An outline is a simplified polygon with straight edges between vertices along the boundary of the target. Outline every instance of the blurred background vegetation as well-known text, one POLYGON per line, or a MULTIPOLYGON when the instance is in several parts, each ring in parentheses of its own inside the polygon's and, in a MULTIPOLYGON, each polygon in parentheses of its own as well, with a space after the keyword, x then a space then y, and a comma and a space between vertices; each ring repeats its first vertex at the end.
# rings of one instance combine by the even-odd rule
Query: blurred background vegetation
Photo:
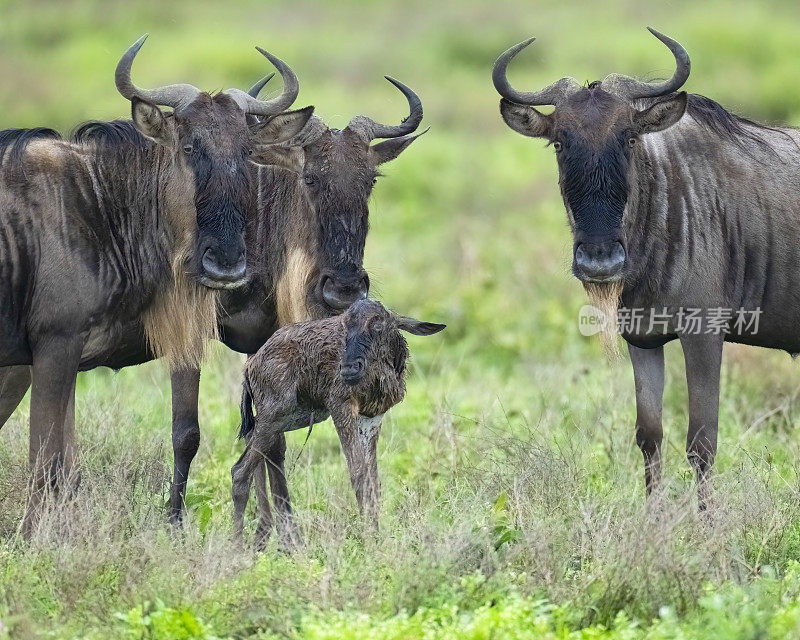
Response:
POLYGON ((362 540, 334 430, 319 427, 296 463, 304 433, 290 437, 290 484, 308 549, 289 559, 272 548, 258 559, 230 547, 229 468, 241 449, 235 440, 241 359, 218 347, 203 375, 201 409, 202 442, 189 485, 190 520, 182 537, 171 534, 163 511, 171 462, 168 376, 159 362, 114 374, 105 370, 80 375, 78 408, 84 484, 70 509, 56 513, 31 544, 15 535, 24 504, 28 408, 22 407, 0 435, 0 635, 12 631, 18 637, 116 637, 426 637, 605 637, 797 637, 800 535, 797 464, 800 374, 786 354, 738 347, 725 352, 717 483, 721 521, 712 527, 696 520, 691 500, 692 478, 683 452, 687 417, 682 358, 676 344, 668 348, 668 387, 665 397, 666 471, 671 487, 667 515, 654 524, 644 509, 640 453, 633 442, 633 383, 629 365, 606 363, 597 344, 576 331, 583 290, 569 274, 571 244, 551 150, 504 127, 490 79, 491 65, 501 50, 533 34, 539 39, 514 62, 509 76, 517 87, 541 87, 567 74, 586 82, 616 71, 647 78, 670 76, 674 60, 644 28, 649 25, 681 41, 693 60, 687 90, 709 96, 735 112, 770 123, 800 124, 800 3, 787 0, 764 2, 598 0, 592 3, 464 0, 175 2, 0 0, 0 128, 49 125, 65 133, 84 120, 127 117, 130 105, 114 90, 113 69, 124 49, 145 31, 151 36, 134 64, 133 79, 142 86, 186 81, 208 91, 249 86, 272 69, 253 47, 258 44, 288 62, 301 79, 300 107, 311 103, 330 126, 343 127, 356 114, 396 122, 407 113, 403 99, 382 77, 391 74, 414 88, 423 100, 428 133, 388 167, 373 196, 366 261, 376 297, 401 312, 449 324, 440 337, 413 339, 408 398, 387 417, 380 446, 385 499, 380 540, 362 540))

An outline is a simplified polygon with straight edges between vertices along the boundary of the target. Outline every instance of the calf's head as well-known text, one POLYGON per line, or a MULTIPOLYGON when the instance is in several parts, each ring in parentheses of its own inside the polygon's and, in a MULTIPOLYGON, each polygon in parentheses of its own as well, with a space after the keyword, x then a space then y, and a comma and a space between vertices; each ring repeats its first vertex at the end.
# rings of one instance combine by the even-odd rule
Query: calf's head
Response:
POLYGON ((634 158, 641 135, 663 130, 678 122, 685 112, 687 101, 686 92, 674 93, 686 82, 690 69, 689 59, 684 49, 675 41, 651 29, 649 30, 671 50, 676 59, 677 69, 671 80, 662 84, 648 84, 616 73, 582 88, 573 78, 564 78, 540 91, 520 92, 511 87, 506 76, 507 66, 514 56, 531 43, 531 39, 514 46, 500 56, 494 66, 493 79, 497 91, 502 95, 501 114, 508 126, 523 135, 548 139, 556 153, 562 194, 573 235, 573 274, 585 283, 611 283, 623 280, 628 262, 625 228, 625 217, 631 188, 636 182, 634 158), (638 109, 633 101, 644 98, 655 98, 647 108, 638 109), (534 105, 555 105, 552 114, 542 114, 534 105))
POLYGON ((279 143, 297 135, 314 112, 311 107, 299 111, 282 113, 295 99, 299 89, 296 76, 286 64, 262 50, 258 49, 279 71, 284 81, 284 93, 271 101, 260 101, 235 88, 213 95, 186 84, 171 85, 151 90, 137 88, 131 81, 131 69, 134 58, 144 43, 146 35, 129 48, 118 64, 115 77, 118 91, 132 103, 132 119, 137 128, 145 137, 166 148, 172 159, 172 173, 166 189, 167 207, 188 208, 190 227, 196 226, 196 237, 189 268, 201 284, 211 288, 234 288, 246 282, 245 229, 245 212, 251 205, 251 188, 248 161, 258 156, 264 145, 279 143), (264 122, 248 121, 248 115, 263 116, 264 122), (171 107, 174 111, 165 115, 156 105, 171 107))
MULTIPOLYGON (((285 144, 268 147, 263 160, 294 172, 299 188, 304 195, 310 217, 305 223, 311 228, 309 269, 305 277, 305 305, 311 317, 321 317, 339 313, 349 308, 354 301, 366 298, 369 291, 369 278, 363 267, 364 250, 369 221, 369 198, 380 174, 378 169, 380 165, 395 158, 421 134, 414 134, 423 117, 421 100, 413 91, 402 83, 387 77, 389 81, 401 91, 408 101, 411 114, 399 125, 393 126, 379 123, 365 116, 354 117, 344 130, 330 129, 319 118, 313 118, 297 138, 285 144), (386 138, 373 146, 372 141, 379 138, 386 138)), ((256 94, 261 88, 257 84, 249 93, 256 94)))
POLYGON ((381 303, 373 300, 364 299, 354 302, 342 316, 342 320, 345 330, 345 342, 340 364, 340 372, 343 382, 354 387, 363 381, 371 364, 390 357, 398 376, 404 372, 408 351, 405 340, 399 331, 402 330, 415 335, 425 336, 434 334, 444 329, 446 325, 420 321, 409 317, 399 316, 385 309, 381 303))

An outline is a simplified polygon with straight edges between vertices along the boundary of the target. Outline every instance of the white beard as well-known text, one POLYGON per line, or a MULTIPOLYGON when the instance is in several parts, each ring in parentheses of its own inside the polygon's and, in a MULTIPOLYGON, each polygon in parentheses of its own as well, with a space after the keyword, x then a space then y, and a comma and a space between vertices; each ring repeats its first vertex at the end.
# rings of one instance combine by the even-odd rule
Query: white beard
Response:
POLYGON ((584 283, 584 287, 591 303, 596 309, 601 318, 601 329, 598 334, 607 358, 612 361, 617 360, 621 357, 618 340, 619 336, 617 318, 618 310, 623 288, 623 280, 610 283, 584 283))

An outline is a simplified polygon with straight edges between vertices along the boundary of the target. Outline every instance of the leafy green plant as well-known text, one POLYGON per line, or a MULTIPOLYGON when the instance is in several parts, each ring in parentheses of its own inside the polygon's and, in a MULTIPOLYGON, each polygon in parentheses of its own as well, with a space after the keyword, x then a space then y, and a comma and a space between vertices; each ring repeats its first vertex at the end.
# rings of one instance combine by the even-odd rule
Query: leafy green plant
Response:
POLYGON ((131 640, 219 640, 217 636, 211 634, 208 627, 195 617, 189 609, 176 609, 167 607, 159 599, 152 603, 147 602, 125 613, 117 613, 115 617, 122 625, 120 631, 121 637, 131 640))

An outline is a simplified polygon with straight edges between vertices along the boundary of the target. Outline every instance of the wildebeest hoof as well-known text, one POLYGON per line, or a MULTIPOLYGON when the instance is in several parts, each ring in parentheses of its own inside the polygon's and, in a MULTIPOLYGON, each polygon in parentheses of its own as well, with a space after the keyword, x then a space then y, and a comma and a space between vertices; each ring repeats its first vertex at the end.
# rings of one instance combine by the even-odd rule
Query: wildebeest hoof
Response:
POLYGON ((280 552, 289 555, 305 547, 304 542, 300 533, 296 530, 282 533, 279 538, 278 549, 280 552))
POLYGON ((254 545, 256 553, 260 553, 266 550, 267 544, 268 544, 271 532, 271 528, 267 528, 269 529, 259 531, 258 528, 256 532, 254 545))
POLYGON ((174 511, 170 511, 169 518, 169 524, 176 530, 181 530, 183 527, 183 515, 181 511, 176 512, 174 511))

